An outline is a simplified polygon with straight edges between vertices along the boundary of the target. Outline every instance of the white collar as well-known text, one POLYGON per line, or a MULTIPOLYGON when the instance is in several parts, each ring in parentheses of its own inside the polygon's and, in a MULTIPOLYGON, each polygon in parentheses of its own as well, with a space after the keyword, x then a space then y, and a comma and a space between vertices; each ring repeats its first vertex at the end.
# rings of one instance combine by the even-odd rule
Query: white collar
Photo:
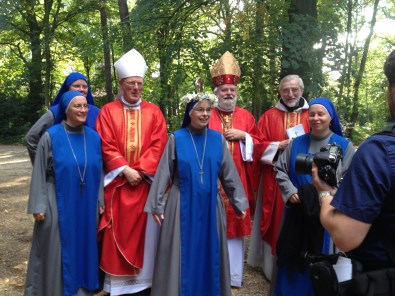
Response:
POLYGON ((125 100, 123 94, 120 99, 121 99, 122 104, 127 108, 132 109, 140 109, 140 107, 142 100, 140 97, 137 102, 133 104, 128 102, 125 100))

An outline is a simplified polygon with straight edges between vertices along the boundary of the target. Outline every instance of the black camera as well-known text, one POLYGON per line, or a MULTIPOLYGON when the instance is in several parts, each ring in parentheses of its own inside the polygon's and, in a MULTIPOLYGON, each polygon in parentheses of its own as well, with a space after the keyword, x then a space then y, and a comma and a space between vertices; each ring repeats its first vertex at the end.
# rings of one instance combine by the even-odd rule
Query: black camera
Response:
POLYGON ((295 169, 297 174, 311 174, 312 164, 313 162, 317 165, 318 169, 318 174, 320 178, 332 186, 336 186, 340 183, 341 177, 341 166, 339 166, 340 161, 342 157, 342 151, 341 147, 334 143, 321 147, 320 151, 313 156, 301 153, 296 156, 295 169))

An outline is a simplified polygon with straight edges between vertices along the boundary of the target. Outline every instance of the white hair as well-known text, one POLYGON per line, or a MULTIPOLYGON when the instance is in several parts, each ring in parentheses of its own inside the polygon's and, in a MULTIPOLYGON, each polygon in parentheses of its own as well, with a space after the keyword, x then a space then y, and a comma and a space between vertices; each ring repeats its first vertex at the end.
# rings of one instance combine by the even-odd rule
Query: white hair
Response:
POLYGON ((278 90, 281 91, 282 87, 283 84, 290 81, 294 80, 298 80, 299 84, 299 87, 302 89, 304 89, 304 85, 303 80, 300 78, 301 77, 295 74, 291 74, 293 75, 288 75, 282 78, 280 82, 278 90))

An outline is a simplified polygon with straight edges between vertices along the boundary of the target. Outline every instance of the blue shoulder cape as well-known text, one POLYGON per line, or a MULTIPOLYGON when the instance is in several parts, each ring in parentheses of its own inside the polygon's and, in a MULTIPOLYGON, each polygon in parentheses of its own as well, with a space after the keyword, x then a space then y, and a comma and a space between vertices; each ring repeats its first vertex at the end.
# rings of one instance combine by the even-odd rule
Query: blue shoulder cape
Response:
POLYGON ((206 134, 192 134, 200 162, 204 156, 202 180, 194 146, 188 129, 182 128, 174 133, 176 144, 176 152, 180 182, 180 214, 181 236, 181 295, 203 295, 220 296, 220 260, 219 237, 217 229, 217 209, 218 179, 221 167, 222 153, 222 141, 221 134, 213 130, 207 128, 207 141, 205 155, 203 156, 204 145, 206 134))
POLYGON ((98 195, 101 178, 102 162, 99 136, 94 130, 84 127, 85 134, 69 133, 69 138, 79 165, 82 175, 85 163, 84 148, 84 134, 86 138, 86 170, 83 187, 80 186, 80 177, 75 159, 66 136, 65 127, 61 124, 57 124, 48 129, 51 140, 55 175, 56 196, 58 212, 58 219, 60 234, 63 279, 64 283, 64 295, 74 295, 80 287, 93 291, 99 287, 98 274, 97 223, 98 195))

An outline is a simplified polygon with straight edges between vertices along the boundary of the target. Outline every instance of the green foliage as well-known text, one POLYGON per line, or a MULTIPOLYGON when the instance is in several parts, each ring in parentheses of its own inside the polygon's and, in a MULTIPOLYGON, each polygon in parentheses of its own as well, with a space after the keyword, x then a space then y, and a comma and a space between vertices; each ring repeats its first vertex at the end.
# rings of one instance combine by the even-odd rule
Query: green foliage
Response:
MULTIPOLYGON (((239 85, 238 104, 250 110, 257 118, 277 101, 277 90, 280 77, 285 72, 296 72, 302 75, 307 93, 312 97, 324 96, 333 100, 338 109, 343 125, 347 127, 356 124, 354 139, 357 143, 370 132, 381 128, 389 117, 385 101, 386 83, 382 73, 382 65, 384 58, 395 44, 394 36, 374 36, 359 91, 359 116, 356 123, 350 122, 350 115, 353 110, 354 81, 360 64, 363 41, 361 34, 363 26, 367 26, 371 16, 364 12, 372 4, 371 0, 344 1, 332 0, 317 0, 317 18, 301 15, 288 15, 290 3, 299 1, 215 0, 179 0, 169 1, 147 0, 129 1, 130 16, 130 44, 143 54, 149 66, 144 83, 144 98, 160 106, 166 115, 170 132, 180 126, 184 110, 179 106, 179 98, 186 93, 193 91, 193 82, 197 76, 203 78, 206 92, 212 88, 210 69, 214 62, 227 50, 233 53, 239 62, 242 73, 239 85), (347 12, 351 13, 350 37, 346 42, 347 12), (349 12, 347 2, 353 5, 349 12)), ((106 4, 108 29, 112 63, 124 53, 122 29, 119 18, 117 1, 65 0, 53 2, 49 14, 45 15, 45 1, 3 0, 0 9, 0 62, 1 110, 13 110, 5 113, 2 119, 9 132, 13 131, 17 140, 21 138, 33 117, 37 117, 47 108, 43 96, 47 96, 47 104, 55 96, 66 75, 73 71, 83 72, 89 79, 97 105, 101 106, 106 102, 104 65, 103 58, 103 38, 99 11, 100 5, 106 4), (32 87, 41 83, 49 87, 48 94, 45 88, 32 94, 32 87), (41 74, 41 82, 32 83, 41 74), (11 102, 20 107, 16 111, 11 102)), ((379 18, 388 18, 395 13, 395 2, 382 0, 379 18)), ((112 76, 114 91, 118 91, 118 81, 112 76)))
POLYGON ((32 124, 26 120, 26 106, 27 102, 22 98, 17 95, 5 95, 4 93, 0 93, 0 127, 1 125, 0 134, 0 143, 8 144, 21 143, 23 142, 23 137, 29 129, 32 124))
POLYGON ((378 132, 388 125, 388 121, 382 120, 384 119, 378 119, 380 120, 370 121, 372 122, 367 122, 363 125, 359 125, 355 126, 355 128, 352 139, 353 144, 358 146, 359 145, 366 139, 373 134, 378 132))

